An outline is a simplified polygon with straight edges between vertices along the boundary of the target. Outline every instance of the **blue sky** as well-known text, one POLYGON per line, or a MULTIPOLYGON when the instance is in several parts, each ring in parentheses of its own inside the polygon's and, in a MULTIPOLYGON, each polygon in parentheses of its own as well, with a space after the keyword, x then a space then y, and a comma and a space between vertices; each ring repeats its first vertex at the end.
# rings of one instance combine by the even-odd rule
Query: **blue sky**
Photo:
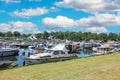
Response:
POLYGON ((15 32, 13 31, 18 31, 22 33, 37 33, 47 31, 49 32, 54 31, 80 31, 84 32, 101 33, 107 33, 111 32, 116 33, 120 33, 120 0, 0 0, 0 32, 5 32, 10 31, 15 32))

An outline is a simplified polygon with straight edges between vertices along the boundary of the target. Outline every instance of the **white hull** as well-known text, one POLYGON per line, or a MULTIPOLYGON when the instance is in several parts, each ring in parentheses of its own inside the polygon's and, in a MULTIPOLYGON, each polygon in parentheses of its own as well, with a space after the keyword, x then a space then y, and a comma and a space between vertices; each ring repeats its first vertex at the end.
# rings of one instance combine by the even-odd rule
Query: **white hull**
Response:
POLYGON ((31 59, 29 58, 25 59, 25 63, 28 65, 36 64, 45 63, 53 62, 62 61, 73 59, 77 58, 76 57, 74 54, 73 55, 69 56, 71 55, 63 57, 53 57, 55 58, 48 57, 36 59, 31 59))

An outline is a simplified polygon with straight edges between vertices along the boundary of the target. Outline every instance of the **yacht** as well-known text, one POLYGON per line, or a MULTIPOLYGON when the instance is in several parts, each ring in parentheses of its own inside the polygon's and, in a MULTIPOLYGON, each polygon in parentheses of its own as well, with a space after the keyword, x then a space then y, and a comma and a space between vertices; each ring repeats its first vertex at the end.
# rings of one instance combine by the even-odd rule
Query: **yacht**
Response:
POLYGON ((0 57, 10 56, 14 55, 18 55, 19 50, 18 49, 10 48, 0 48, 0 57))
POLYGON ((30 64, 35 64, 42 63, 51 62, 58 61, 62 61, 70 59, 76 58, 76 55, 75 54, 71 54, 67 53, 70 51, 66 48, 66 44, 57 44, 57 45, 50 49, 45 50, 43 53, 37 52, 39 53, 32 54, 25 58, 25 63, 29 65, 30 64))
POLYGON ((0 43, 0 57, 10 56, 14 55, 18 55, 19 49, 12 46, 7 45, 9 44, 0 43))

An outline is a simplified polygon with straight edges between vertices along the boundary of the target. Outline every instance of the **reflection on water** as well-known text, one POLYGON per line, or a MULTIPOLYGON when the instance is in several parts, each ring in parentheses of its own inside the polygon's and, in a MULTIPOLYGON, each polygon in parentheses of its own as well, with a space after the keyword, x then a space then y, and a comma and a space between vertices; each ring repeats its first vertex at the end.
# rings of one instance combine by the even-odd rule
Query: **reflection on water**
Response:
POLYGON ((80 52, 81 53, 88 54, 92 54, 93 52, 93 50, 89 49, 85 49, 80 52))
POLYGON ((78 59, 79 58, 88 57, 90 56, 93 56, 94 54, 93 50, 89 49, 85 49, 81 51, 77 54, 78 59))

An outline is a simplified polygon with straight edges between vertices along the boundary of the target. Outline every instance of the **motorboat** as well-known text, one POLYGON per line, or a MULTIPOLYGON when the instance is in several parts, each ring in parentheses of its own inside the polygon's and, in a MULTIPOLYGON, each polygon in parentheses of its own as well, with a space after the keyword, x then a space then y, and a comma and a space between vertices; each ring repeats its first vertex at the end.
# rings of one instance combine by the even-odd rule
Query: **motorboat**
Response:
POLYGON ((10 46, 6 44, 0 43, 0 57, 10 56, 14 55, 18 55, 19 49, 12 46, 10 46))
POLYGON ((14 55, 18 55, 19 50, 18 49, 10 48, 0 48, 0 57, 10 56, 14 55))
POLYGON ((25 63, 29 65, 29 64, 33 64, 44 63, 48 62, 61 61, 71 59, 76 58, 76 55, 75 54, 71 54, 67 53, 70 51, 66 48, 66 44, 57 44, 57 45, 50 49, 45 50, 43 53, 37 52, 39 53, 32 54, 25 58, 25 63))

